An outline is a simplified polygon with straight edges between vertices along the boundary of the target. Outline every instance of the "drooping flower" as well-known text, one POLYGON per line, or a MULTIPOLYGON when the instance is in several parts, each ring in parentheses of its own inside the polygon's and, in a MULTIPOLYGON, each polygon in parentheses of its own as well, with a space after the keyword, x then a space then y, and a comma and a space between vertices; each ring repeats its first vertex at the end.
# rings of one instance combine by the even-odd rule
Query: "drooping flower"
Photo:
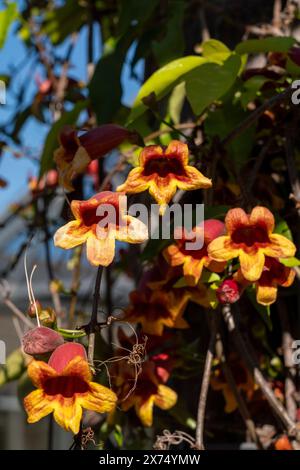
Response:
MULTIPOLYGON (((239 359, 236 354, 231 353, 229 358, 230 360, 230 367, 232 371, 235 382, 238 390, 245 392, 247 398, 249 401, 252 397, 257 387, 250 373, 239 359)), ((236 410, 238 406, 237 401, 230 385, 228 384, 222 370, 219 365, 213 372, 212 374, 210 383, 213 390, 222 392, 224 397, 225 403, 225 413, 231 413, 236 410)))
POLYGON ((126 196, 121 193, 114 193, 109 191, 105 191, 95 195, 86 201, 73 200, 71 203, 71 209, 75 219, 57 230, 54 236, 54 242, 56 246, 65 249, 73 248, 84 243, 87 245, 87 257, 90 263, 96 266, 107 266, 112 262, 115 254, 115 240, 131 243, 142 243, 148 238, 147 227, 139 220, 131 216, 126 214, 126 196))
POLYGON ((212 185, 211 180, 207 178, 194 167, 188 164, 188 146, 180 141, 172 140, 166 149, 156 145, 151 145, 144 148, 141 152, 139 159, 139 166, 130 171, 126 181, 116 189, 119 191, 123 191, 130 194, 142 192, 148 190, 160 206, 160 215, 164 214, 166 206, 175 194, 177 189, 188 190, 193 190, 203 188, 210 188, 212 185))
POLYGON ((54 153, 54 159, 59 171, 61 184, 68 190, 73 190, 72 181, 76 175, 83 173, 86 169, 91 161, 95 159, 100 158, 120 145, 123 141, 128 140, 135 142, 137 138, 137 134, 115 124, 107 124, 86 132, 78 136, 78 132, 70 126, 65 126, 59 136, 60 146, 54 153))
POLYGON ((79 432, 83 409, 91 410, 101 413, 110 412, 115 406, 117 398, 114 392, 106 387, 92 381, 92 375, 87 360, 85 351, 82 345, 74 343, 67 343, 57 348, 52 355, 48 363, 34 360, 28 365, 28 375, 37 389, 30 393, 24 400, 25 409, 28 415, 28 423, 34 423, 53 412, 53 416, 56 422, 67 431, 71 430, 75 435, 79 432))
POLYGON ((150 427, 153 422, 153 408, 156 406, 163 410, 168 410, 176 404, 177 400, 177 393, 169 387, 165 385, 163 380, 157 373, 155 361, 149 360, 143 363, 142 370, 138 377, 134 390, 131 389, 136 379, 134 369, 126 364, 117 363, 114 371, 112 375, 113 379, 120 402, 121 408, 126 411, 133 407, 143 426, 150 427))
MULTIPOLYGON (((295 276, 295 271, 281 263, 275 258, 266 257, 262 273, 259 279, 255 282, 256 292, 256 299, 259 304, 267 306, 275 302, 277 297, 278 286, 285 287, 289 287, 293 283, 295 276)), ((236 280, 242 285, 247 285, 247 281, 240 270, 235 275, 236 280)))
POLYGON ((136 323, 140 323, 144 332, 153 335, 162 335, 165 327, 182 329, 189 327, 188 323, 182 317, 189 299, 189 293, 185 292, 178 292, 174 289, 169 291, 162 290, 152 290, 149 288, 142 291, 134 291, 130 293, 130 304, 125 313, 125 319, 129 322, 136 323))
POLYGON ((163 254, 168 263, 173 267, 183 265, 183 273, 188 285, 195 286, 199 281, 204 267, 214 272, 220 272, 224 270, 226 262, 219 262, 215 261, 208 256, 207 248, 210 242, 217 237, 225 233, 225 227, 223 223, 218 220, 210 219, 197 226, 189 233, 183 228, 179 229, 181 233, 180 238, 177 230, 175 243, 170 245, 164 250, 163 254), (189 244, 199 244, 203 239, 203 244, 202 248, 189 248, 189 244))
POLYGON ((276 258, 286 258, 294 256, 296 248, 292 242, 282 235, 273 232, 274 228, 274 218, 272 213, 265 207, 257 206, 252 211, 250 215, 246 214, 243 209, 238 208, 229 210, 226 216, 225 223, 228 234, 217 238, 210 243, 208 247, 208 253, 210 257, 217 261, 226 261, 238 257, 243 276, 248 280, 253 282, 259 279, 262 273, 265 262, 265 256, 276 258))

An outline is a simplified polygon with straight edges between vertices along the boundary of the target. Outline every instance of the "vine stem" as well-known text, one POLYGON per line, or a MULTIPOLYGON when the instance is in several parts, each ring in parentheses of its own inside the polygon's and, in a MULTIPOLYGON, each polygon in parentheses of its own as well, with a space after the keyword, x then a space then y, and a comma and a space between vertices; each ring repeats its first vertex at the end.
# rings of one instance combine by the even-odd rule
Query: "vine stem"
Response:
POLYGON ((291 419, 283 405, 277 400, 270 386, 259 369, 255 359, 248 349, 236 324, 232 314, 230 304, 225 304, 222 310, 223 317, 237 349, 239 353, 244 359, 247 367, 253 375, 255 381, 260 387, 270 406, 283 423, 289 435, 296 435, 296 427, 295 422, 291 419))
POLYGON ((92 312, 90 320, 88 327, 89 334, 88 347, 88 362, 92 367, 94 359, 95 339, 95 334, 97 326, 97 322, 98 310, 100 299, 100 292, 102 275, 103 271, 103 267, 99 265, 98 269, 95 284, 93 299, 92 312))
POLYGON ((207 351, 204 369, 199 399, 197 417, 196 434, 195 447, 199 450, 204 450, 204 426, 207 398, 210 380, 211 371, 214 354, 216 340, 217 330, 217 318, 213 313, 211 320, 211 331, 208 349, 207 351))

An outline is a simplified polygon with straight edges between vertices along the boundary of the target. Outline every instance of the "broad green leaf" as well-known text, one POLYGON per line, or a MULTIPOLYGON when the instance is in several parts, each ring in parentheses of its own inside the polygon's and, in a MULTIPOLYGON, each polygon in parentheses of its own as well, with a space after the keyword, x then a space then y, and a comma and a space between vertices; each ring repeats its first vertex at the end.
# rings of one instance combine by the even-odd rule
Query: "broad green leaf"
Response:
POLYGON ((134 32, 131 30, 111 45, 109 53, 106 46, 106 53, 100 59, 96 66, 95 71, 89 86, 90 98, 93 108, 96 114, 98 123, 101 124, 111 122, 121 106, 122 91, 121 80, 121 73, 128 49, 134 39, 134 32))
POLYGON ((186 73, 199 66, 207 62, 205 58, 194 56, 187 56, 173 61, 156 71, 141 87, 136 98, 129 118, 129 123, 136 119, 142 114, 144 113, 147 108, 141 100, 152 93, 156 94, 157 99, 161 99, 163 97, 175 86, 181 81, 183 81, 183 77, 186 73))
POLYGON ((240 100, 244 110, 248 109, 247 108, 248 103, 256 98, 259 91, 263 85, 267 80, 267 78, 263 76, 259 75, 257 75, 248 79, 243 85, 243 89, 241 92, 240 96, 240 100))
POLYGON ((203 270, 201 277, 201 282, 203 282, 212 283, 220 280, 221 279, 219 274, 212 272, 211 272, 207 270, 203 270))
POLYGON ((14 351, 7 357, 6 364, 0 367, 0 387, 11 381, 18 379, 22 374, 26 368, 24 359, 24 355, 20 349, 14 351))
POLYGON ((219 62, 221 63, 225 61, 232 53, 228 47, 223 43, 222 42, 215 39, 209 39, 201 44, 202 53, 203 57, 215 62, 219 62))
POLYGON ((240 43, 236 46, 235 51, 239 54, 252 54, 257 53, 280 52, 285 53, 296 43, 296 39, 289 37, 267 37, 269 38, 255 39, 251 39, 244 41, 240 43))
POLYGON ((54 123, 49 132, 46 138, 41 158, 40 177, 46 172, 54 166, 53 155, 54 151, 59 145, 58 139, 59 133, 63 127, 63 126, 68 125, 76 124, 78 118, 80 114, 87 106, 88 101, 81 101, 76 104, 72 110, 64 113, 59 120, 54 123))
POLYGON ((240 56, 233 55, 225 61, 223 65, 219 65, 214 63, 207 63, 200 66, 188 73, 185 78, 186 84, 186 89, 187 97, 195 114, 198 115, 202 114, 205 109, 216 100, 222 97, 233 85, 237 77, 241 64, 240 56))
POLYGON ((294 257, 289 257, 291 258, 281 258, 279 259, 280 263, 281 263, 286 266, 291 268, 293 267, 300 266, 300 260, 298 258, 294 257))
POLYGON ((157 41, 155 41, 152 47, 155 56, 160 66, 164 65, 169 62, 183 55, 185 44, 183 34, 183 27, 184 11, 186 7, 185 2, 178 2, 178 0, 170 0, 168 6, 169 10, 169 14, 166 21, 166 30, 164 36, 157 41))
POLYGON ((180 121, 180 116, 184 102, 184 101, 186 94, 185 87, 185 83, 183 82, 179 84, 173 89, 173 90, 169 99, 168 107, 169 113, 170 116, 173 122, 173 123, 178 124, 180 121))
POLYGON ((4 46, 6 39, 7 35, 12 24, 15 20, 17 17, 18 13, 17 9, 17 5, 14 1, 14 3, 9 3, 5 9, 0 11, 0 49, 4 46))

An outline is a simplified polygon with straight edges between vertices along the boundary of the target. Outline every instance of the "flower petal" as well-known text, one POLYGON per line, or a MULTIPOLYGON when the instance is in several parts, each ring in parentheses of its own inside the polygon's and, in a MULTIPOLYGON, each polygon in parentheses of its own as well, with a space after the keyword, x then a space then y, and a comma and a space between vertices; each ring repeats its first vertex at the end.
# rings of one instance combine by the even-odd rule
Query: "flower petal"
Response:
POLYGON ((89 228, 82 225, 80 221, 76 220, 70 222, 59 228, 56 232, 54 236, 54 245, 64 249, 70 249, 75 247, 85 242, 89 234, 89 228))
POLYGON ((80 424, 82 416, 82 409, 79 402, 78 398, 75 396, 70 398, 66 398, 59 394, 57 399, 53 400, 54 410, 53 416, 58 425, 65 429, 67 431, 71 430, 74 434, 78 434, 80 428, 80 424))
POLYGON ((136 167, 130 171, 125 182, 122 184, 118 186, 116 190, 119 192, 123 192, 131 194, 139 193, 147 190, 149 186, 149 179, 147 178, 143 178, 142 173, 143 169, 140 167, 136 167))
POLYGON ((29 377, 34 385, 38 388, 42 388, 45 381, 46 380, 53 377, 56 377, 57 375, 56 371, 46 363, 42 361, 40 361, 32 360, 28 366, 27 372, 29 377))
POLYGON ((270 210, 265 207, 260 206, 256 206, 251 212, 249 220, 251 224, 256 225, 265 225, 266 229, 267 229, 268 233, 272 233, 274 229, 275 222, 274 221, 274 217, 270 210))
POLYGON ((176 178, 177 182, 177 186, 179 189, 188 191, 189 190, 203 189, 207 189, 212 187, 212 180, 206 177, 198 170, 192 166, 186 166, 184 170, 186 175, 182 176, 179 176, 176 178))
POLYGON ((79 397, 78 399, 82 407, 86 409, 100 413, 110 412, 114 409, 117 399, 116 395, 113 391, 106 387, 94 382, 89 383, 90 390, 89 392, 79 397))
POLYGON ((254 253, 247 253, 244 251, 240 250, 239 257, 241 268, 242 273, 246 280, 254 282, 258 280, 262 273, 265 261, 265 257, 263 252, 260 248, 254 253))
POLYGON ((171 408, 176 404, 177 400, 177 396, 176 392, 169 387, 161 384, 158 387, 158 392, 156 396, 154 401, 155 405, 164 410, 167 410, 171 408))
POLYGON ((275 302, 277 297, 277 287, 273 286, 264 286, 257 284, 256 293, 256 299, 259 304, 267 306, 275 302))
POLYGON ((243 209, 239 208, 233 208, 235 209, 230 209, 227 214, 225 219, 225 223, 228 234, 230 235, 238 228, 249 225, 249 218, 245 211, 243 209))
POLYGON ((88 382, 91 380, 92 376, 89 364, 88 364, 87 360, 79 356, 75 356, 62 371, 61 374, 63 376, 76 376, 83 380, 84 381, 88 382))
POLYGON ((285 237, 279 234, 269 234, 270 244, 264 249, 264 253, 268 256, 272 257, 285 258, 292 257, 295 255, 296 249, 294 243, 289 240, 285 237))
POLYGON ((155 145, 150 145, 143 148, 139 156, 139 162, 142 168, 143 166, 144 168, 145 163, 152 159, 152 158, 156 158, 163 155, 163 150, 161 146, 155 145))
POLYGON ((135 407, 136 413, 144 426, 149 427, 152 425, 153 421, 153 411, 154 399, 154 395, 151 395, 146 401, 142 402, 139 400, 135 403, 135 407))
POLYGON ((165 152, 166 157, 167 156, 176 156, 177 159, 181 161, 182 165, 185 166, 188 164, 189 156, 189 151, 188 146, 184 143, 180 141, 176 140, 172 140, 169 144, 165 152))
POLYGON ((136 218, 128 215, 129 216, 124 216, 124 221, 126 222, 126 226, 118 229, 120 230, 116 230, 115 237, 119 241, 130 243, 142 243, 148 239, 148 228, 143 222, 136 218))
POLYGON ((166 208, 165 205, 169 203, 175 194, 177 189, 177 180, 173 177, 167 177, 163 178, 158 176, 154 177, 149 183, 149 193, 156 201, 161 207, 160 210, 160 215, 164 214, 166 208))
POLYGON ((101 265, 102 266, 107 266, 112 263, 115 255, 115 235, 110 230, 105 238, 97 238, 94 234, 90 234, 87 240, 87 256, 88 260, 92 265, 97 266, 101 265))
POLYGON ((32 392, 24 398, 24 404, 25 410, 28 415, 28 423, 34 423, 38 421, 49 414, 53 411, 53 406, 51 402, 47 398, 44 393, 42 389, 37 389, 32 392))
POLYGON ((209 257, 217 261, 225 261, 229 260, 238 256, 239 250, 231 247, 230 238, 229 236, 222 236, 215 239, 209 244, 207 249, 209 257))
POLYGON ((186 257, 186 260, 184 264, 183 269, 184 276, 186 279, 188 285, 193 286, 197 284, 201 277, 204 265, 208 257, 204 256, 202 259, 198 260, 191 257, 186 257))

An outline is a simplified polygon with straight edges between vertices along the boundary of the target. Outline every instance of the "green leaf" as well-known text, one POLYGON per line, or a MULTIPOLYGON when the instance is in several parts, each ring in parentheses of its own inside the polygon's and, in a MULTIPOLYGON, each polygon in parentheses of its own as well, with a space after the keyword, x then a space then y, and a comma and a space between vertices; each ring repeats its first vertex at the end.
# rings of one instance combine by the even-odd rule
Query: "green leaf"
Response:
POLYGON ((166 29, 165 34, 159 41, 155 41, 152 47, 155 56, 160 66, 164 65, 169 62, 183 55, 185 44, 183 34, 183 27, 182 25, 184 17, 184 11, 186 7, 185 2, 178 2, 178 0, 171 0, 168 5, 169 13, 166 24, 166 29))
POLYGON ((222 97, 233 85, 237 77, 241 64, 240 56, 233 55, 225 61, 223 65, 219 65, 214 63, 206 63, 196 68, 186 75, 186 89, 187 97, 195 114, 198 115, 202 114, 205 109, 216 100, 222 97))
POLYGON ((51 128, 46 138, 41 158, 40 177, 46 172, 53 167, 54 163, 53 158, 53 154, 55 150, 59 144, 58 139, 59 133, 63 127, 62 126, 75 124, 80 114, 87 106, 88 101, 85 100, 77 103, 72 110, 64 113, 59 120, 57 120, 51 128))
POLYGON ((280 234, 287 238, 291 241, 293 241, 292 233, 291 232, 286 221, 276 216, 275 219, 276 224, 275 226, 274 233, 280 234))
POLYGON ((239 54, 250 54, 259 53, 278 52, 287 53, 290 48, 296 43, 296 39, 289 37, 267 37, 269 38, 255 39, 251 39, 244 41, 240 43, 236 46, 235 51, 239 54))
POLYGON ((131 113, 129 117, 129 123, 136 119, 145 112, 147 108, 142 101, 146 97, 152 93, 155 93, 158 100, 165 96, 169 91, 181 81, 186 73, 207 62, 205 58, 194 56, 187 56, 173 61, 169 63, 155 72, 153 74, 141 87, 135 100, 133 106, 131 113))
POLYGON ((17 17, 18 14, 17 5, 16 3, 9 3, 6 8, 5 10, 1 10, 0 13, 0 49, 4 46, 10 27, 17 17))
POLYGON ((203 57, 204 57, 212 61, 223 63, 232 53, 228 47, 223 43, 215 39, 209 39, 201 44, 202 52, 203 57))
POLYGON ((80 5, 80 2, 75 2, 72 0, 67 0, 63 6, 52 9, 46 13, 44 21, 42 25, 41 31, 46 34, 54 45, 57 45, 63 42, 68 36, 74 32, 79 32, 84 23, 88 22, 88 9, 80 5))
POLYGON ((178 124, 180 121, 180 116, 184 102, 184 101, 186 94, 185 87, 185 83, 183 82, 179 84, 173 89, 173 90, 169 99, 168 107, 169 113, 170 116, 173 122, 173 123, 178 124))
POLYGON ((110 49, 99 61, 96 66, 95 71, 89 86, 90 98, 93 108, 96 114, 98 123, 103 124, 112 121, 117 112, 121 106, 122 91, 121 80, 121 73, 128 49, 135 38, 133 30, 131 30, 123 36, 117 41, 110 44, 110 49))
POLYGON ((201 282, 203 282, 212 283, 220 280, 221 278, 219 274, 212 272, 211 272, 207 270, 203 270, 201 277, 201 282))
POLYGON ((300 266, 300 260, 298 258, 294 257, 289 257, 291 258, 279 258, 280 263, 286 266, 291 268, 293 267, 300 266))
POLYGON ((269 330, 271 331, 272 329, 272 322, 270 316, 270 306, 264 306, 260 304, 257 303, 256 299, 256 295, 255 288, 251 287, 246 289, 246 292, 249 299, 256 310, 259 314, 269 330))
POLYGON ((21 350, 17 349, 10 354, 7 358, 5 365, 0 367, 0 387, 11 381, 16 380, 20 377, 26 368, 23 354, 21 350))
POLYGON ((240 100, 244 110, 246 110, 249 102, 254 100, 257 96, 259 91, 263 85, 267 80, 267 78, 263 76, 257 75, 256 75, 247 80, 243 85, 243 90, 241 91, 240 100))

